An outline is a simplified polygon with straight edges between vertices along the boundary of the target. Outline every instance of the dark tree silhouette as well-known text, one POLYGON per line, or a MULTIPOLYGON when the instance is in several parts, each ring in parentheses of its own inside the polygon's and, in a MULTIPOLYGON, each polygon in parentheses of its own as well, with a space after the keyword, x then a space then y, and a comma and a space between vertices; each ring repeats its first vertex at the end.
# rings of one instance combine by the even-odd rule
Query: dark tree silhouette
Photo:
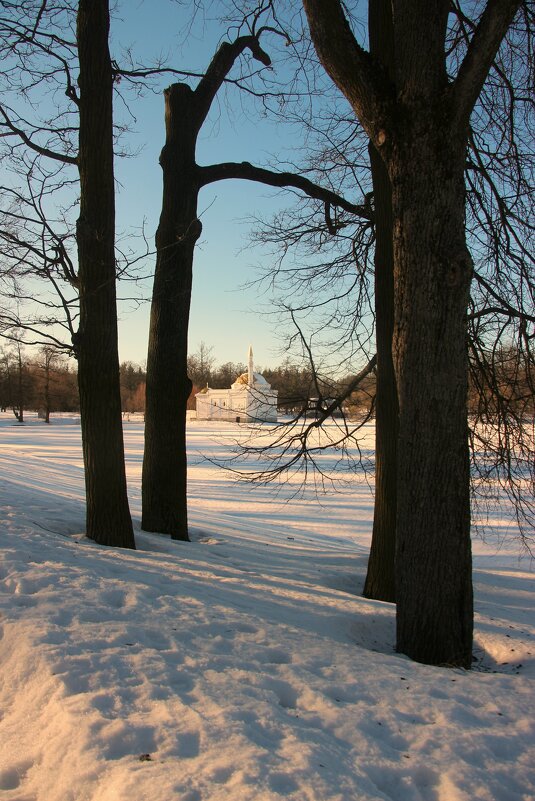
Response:
POLYGON ((101 544, 135 548, 134 538, 128 503, 124 459, 120 395, 115 274, 115 205, 112 98, 113 88, 113 74, 108 46, 109 18, 108 0, 80 0, 77 21, 77 37, 80 68, 79 81, 79 149, 77 162, 80 176, 80 210, 76 233, 78 249, 78 274, 80 305, 80 322, 74 344, 78 359, 78 373, 87 503, 87 536, 101 544))
MULTIPOLYGON (((364 589, 364 596, 393 603, 396 599, 394 558, 396 534, 397 488, 398 400, 392 350, 394 319, 394 268, 392 230, 393 223, 390 178, 385 164, 374 146, 370 141, 369 154, 373 186, 375 218, 374 282, 375 320, 375 334, 377 358, 377 373, 375 407, 376 424, 375 471, 375 492, 372 540, 364 589)), ((394 35, 391 5, 387 0, 373 0, 369 3, 368 22, 371 55, 380 63, 392 81, 394 65, 394 35)))
MULTIPOLYGON (((2 49, 7 61, 4 79, 12 93, 19 79, 21 96, 31 96, 32 89, 63 86, 70 105, 68 112, 59 110, 51 120, 28 122, 19 110, 4 104, 0 105, 0 122, 5 142, 11 143, 11 154, 28 167, 28 195, 19 195, 11 189, 7 213, 10 225, 17 227, 14 234, 8 224, 2 237, 5 245, 23 252, 22 263, 27 270, 32 262, 39 264, 38 272, 57 288, 72 340, 72 351, 77 358, 86 489, 86 535, 100 544, 135 548, 126 489, 120 401, 115 282, 115 220, 112 97, 114 76, 108 47, 109 11, 107 0, 82 0, 76 5, 63 7, 45 3, 5 4, 0 22, 2 49), (54 180, 56 166, 60 172, 63 165, 77 168, 80 186, 80 205, 76 231, 79 269, 75 272, 66 252, 63 236, 55 236, 45 214, 49 176, 57 188, 63 179, 54 180), (77 329, 70 305, 59 285, 61 279, 75 285, 79 298, 79 318, 77 329), (56 22, 77 11, 76 42, 71 41, 66 30, 57 31, 56 22), (32 180, 36 173, 44 191, 36 197, 32 180), (78 118, 74 127, 70 118, 74 111, 78 118), (43 237, 33 235, 40 226, 43 237), (77 85, 72 73, 78 68, 77 85), (30 240, 26 235, 34 227, 30 240)), ((61 344, 52 333, 44 335, 14 315, 3 321, 8 328, 20 327, 36 336, 35 341, 61 344)))
POLYGON ((420 662, 471 666, 472 627, 472 588, 471 584, 469 466, 467 427, 467 312, 473 263, 465 241, 464 170, 470 115, 498 49, 521 2, 514 0, 490 0, 476 28, 454 80, 448 80, 445 49, 449 3, 437 1, 430 6, 419 1, 392 4, 395 48, 392 77, 357 43, 338 0, 303 0, 312 38, 324 67, 347 99, 387 168, 392 188, 395 311, 393 351, 400 412, 399 421, 396 542, 397 648, 420 662))
MULTIPOLYGON (((529 245, 533 233, 529 203, 530 137, 528 61, 522 51, 529 33, 530 17, 520 15, 501 52, 495 55, 491 75, 483 89, 467 135, 471 149, 463 149, 463 162, 467 219, 461 218, 475 263, 463 338, 468 335, 472 390, 469 438, 465 409, 465 444, 470 440, 473 465, 472 497, 478 498, 485 482, 495 490, 497 481, 513 499, 524 538, 534 517, 529 485, 533 475, 533 430, 527 409, 533 380, 532 326, 533 322, 533 259, 529 245), (502 355, 506 342, 515 342, 508 372, 515 389, 503 387, 502 355)), ((336 220, 337 239, 349 241, 348 253, 329 252, 318 215, 310 214, 299 220, 300 211, 289 217, 286 212, 260 232, 262 241, 278 245, 282 254, 274 272, 276 280, 287 280, 285 298, 289 298, 288 286, 305 285, 309 296, 293 302, 294 308, 306 313, 315 306, 322 312, 329 304, 328 289, 335 309, 323 326, 334 326, 331 342, 365 341, 354 328, 369 314, 361 299, 365 293, 369 250, 363 244, 363 233, 346 219, 336 220), (285 255, 293 245, 317 260, 315 266, 281 265, 285 255), (352 296, 347 287, 358 296, 352 316, 349 302, 345 314, 341 305, 352 296), (350 285, 351 267, 356 280, 350 285)), ((365 593, 394 600, 394 561, 397 472, 395 461, 396 400, 392 381, 384 386, 381 381, 394 332, 394 305, 385 294, 393 283, 387 260, 392 258, 393 235, 388 207, 391 190, 387 162, 372 143, 371 157, 374 183, 375 245, 375 332, 378 351, 383 344, 383 359, 378 357, 376 406, 386 399, 390 412, 386 421, 377 409, 378 461, 383 441, 390 449, 390 487, 386 495, 377 491, 372 553, 365 593), (385 499, 392 513, 378 519, 385 499), (393 426, 385 437, 385 424, 393 426)), ((325 132, 325 158, 316 155, 316 174, 335 176, 342 165, 350 179, 357 173, 359 153, 348 130, 347 115, 340 114, 340 138, 331 124, 325 132)), ((456 8, 443 42, 446 96, 454 97, 459 67, 478 27, 456 8)), ((305 415, 277 438, 277 453, 271 457, 271 467, 255 476, 262 481, 295 466, 295 451, 285 445, 296 444, 307 472, 315 446, 307 441, 310 424, 305 415)), ((389 43, 390 5, 370 4, 370 42, 374 51, 372 63, 389 86, 391 54, 389 43), (380 36, 371 30, 380 17, 380 36)), ((441 387, 447 402, 451 390, 447 381, 441 387)), ((433 395, 419 394, 424 406, 433 395)), ((427 476, 428 496, 432 491, 432 476, 427 476)), ((355 433, 355 425, 347 425, 348 436, 355 433)), ((419 389, 415 384, 412 394, 417 397, 419 389)))
POLYGON ((184 83, 173 84, 165 92, 166 141, 160 159, 163 175, 163 193, 162 210, 156 237, 157 257, 153 289, 147 365, 145 445, 142 485, 142 528, 171 534, 172 538, 187 540, 187 475, 185 429, 186 408, 192 385, 187 373, 187 342, 194 250, 201 231, 201 224, 197 216, 198 195, 202 187, 220 180, 236 178, 259 182, 276 187, 293 187, 329 205, 340 206, 351 212, 369 216, 369 211, 345 200, 330 190, 321 188, 302 176, 284 172, 279 173, 256 167, 246 162, 198 166, 195 159, 197 137, 219 90, 236 61, 248 49, 254 59, 264 65, 270 65, 269 57, 259 44, 262 34, 273 29, 257 25, 265 8, 261 8, 254 18, 248 34, 221 45, 195 89, 184 83))

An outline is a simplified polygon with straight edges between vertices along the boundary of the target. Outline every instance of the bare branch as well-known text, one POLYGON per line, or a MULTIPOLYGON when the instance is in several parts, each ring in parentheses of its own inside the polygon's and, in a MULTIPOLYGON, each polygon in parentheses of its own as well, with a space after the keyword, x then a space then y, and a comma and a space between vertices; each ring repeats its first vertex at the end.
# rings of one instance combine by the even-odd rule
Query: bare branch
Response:
POLYGON ((302 0, 308 20, 311 36, 319 58, 327 72, 350 103, 371 140, 380 146, 385 142, 385 132, 391 123, 391 108, 394 101, 394 89, 388 77, 379 64, 357 42, 352 32, 339 0, 302 0), (331 46, 334 40, 337 47, 331 46))
POLYGON ((320 200, 329 205, 339 207, 367 220, 371 220, 371 209, 367 206, 353 204, 334 192, 319 186, 301 175, 285 172, 277 172, 258 167, 246 162, 237 163, 233 162, 228 162, 204 167, 198 167, 199 185, 203 186, 220 180, 231 179, 242 179, 258 182, 275 187, 293 187, 302 191, 310 197, 320 200))
POLYGON ((56 152, 35 143, 23 130, 13 123, 2 106, 0 106, 0 114, 4 121, 0 126, 7 128, 10 134, 18 136, 32 151, 56 161, 64 163, 77 165, 77 158, 56 152))
POLYGON ((260 46, 259 39, 254 35, 238 37, 233 43, 225 42, 221 44, 195 90, 195 95, 199 117, 198 123, 200 127, 205 118, 216 95, 238 57, 248 48, 254 59, 266 66, 271 66, 271 60, 268 55, 260 46))
POLYGON ((465 128, 468 124, 471 113, 503 39, 515 15, 521 4, 522 0, 488 0, 485 10, 477 26, 455 80, 450 90, 453 104, 453 111, 459 128, 465 128))

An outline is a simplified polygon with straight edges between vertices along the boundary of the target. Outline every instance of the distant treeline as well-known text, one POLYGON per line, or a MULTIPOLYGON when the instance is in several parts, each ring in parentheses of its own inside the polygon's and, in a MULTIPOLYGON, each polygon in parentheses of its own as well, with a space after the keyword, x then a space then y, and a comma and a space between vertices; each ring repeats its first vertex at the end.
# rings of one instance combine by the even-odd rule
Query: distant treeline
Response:
MULTIPOLYGON (((344 382, 334 381, 324 377, 315 379, 312 370, 292 363, 288 360, 276 368, 262 368, 258 370, 278 393, 278 411, 290 413, 302 409, 304 405, 313 404, 318 397, 318 388, 323 399, 331 398, 343 391, 344 382)), ((202 349, 188 358, 188 373, 192 383, 192 389, 188 402, 188 409, 195 410, 195 394, 207 386, 214 389, 229 388, 238 377, 247 371, 247 366, 243 363, 226 362, 218 366, 210 355, 210 350, 202 349)), ((121 388, 123 412, 144 412, 145 372, 139 365, 129 362, 121 363, 121 388)), ((374 378, 367 385, 347 400, 346 406, 368 405, 373 394, 374 378)))
MULTIPOLYGON (((51 348, 45 348, 29 356, 22 347, 14 345, 0 350, 0 411, 12 410, 18 420, 23 421, 25 411, 38 411, 46 421, 52 412, 79 412, 76 363, 51 348)), ((305 406, 312 408, 317 404, 325 405, 340 397, 344 397, 341 408, 349 417, 373 406, 375 393, 375 374, 370 375, 360 386, 358 390, 345 397, 345 389, 351 382, 352 374, 340 379, 314 374, 312 369, 298 365, 287 359, 279 367, 258 370, 278 393, 278 408, 281 413, 299 412, 305 406)), ((188 409, 195 409, 195 394, 208 385, 213 389, 229 387, 247 368, 244 363, 227 362, 217 367, 210 348, 202 343, 197 352, 188 358, 188 370, 193 387, 188 403, 188 409)), ((514 402, 513 407, 521 414, 533 414, 535 410, 535 399, 521 368, 515 350, 509 349, 493 353, 494 373, 500 380, 502 394, 508 394, 514 402)), ((120 380, 122 409, 124 413, 144 413, 146 376, 144 367, 130 361, 120 363, 120 380)), ((500 412, 494 406, 492 393, 481 392, 486 372, 485 365, 472 364, 469 398, 470 411, 491 418, 500 412)))
POLYGON ((39 411, 47 422, 51 412, 79 412, 79 403, 76 368, 68 358, 52 348, 43 348, 36 355, 28 356, 21 346, 17 344, 0 350, 0 411, 12 410, 18 421, 23 422, 25 410, 39 411))
MULTIPOLYGON (((1 411, 12 410, 16 418, 23 421, 25 411, 39 411, 46 420, 52 412, 79 412, 76 363, 49 347, 31 355, 17 344, 0 350, 0 407, 1 411)), ((266 379, 279 394, 279 411, 286 412, 298 411, 306 404, 314 404, 318 399, 318 387, 322 399, 329 399, 343 391, 344 382, 336 382, 323 377, 314 377, 312 370, 286 360, 279 367, 260 369, 266 379)), ((187 407, 195 410, 195 394, 207 385, 213 388, 228 388, 247 368, 244 363, 227 362, 217 367, 211 355, 211 349, 201 344, 199 351, 188 358, 188 368, 193 387, 187 407)), ((143 366, 126 360, 120 366, 120 380, 122 409, 124 413, 145 413, 145 400, 146 371, 143 366)), ((345 408, 369 405, 374 391, 374 377, 370 378, 369 384, 346 400, 345 408)))

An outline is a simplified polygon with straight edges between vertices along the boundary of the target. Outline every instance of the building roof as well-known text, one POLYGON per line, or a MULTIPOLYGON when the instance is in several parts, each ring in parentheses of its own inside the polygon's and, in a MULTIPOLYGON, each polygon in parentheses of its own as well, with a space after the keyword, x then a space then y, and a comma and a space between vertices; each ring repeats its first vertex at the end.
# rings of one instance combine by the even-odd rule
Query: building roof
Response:
MULTIPOLYGON (((266 388, 270 386, 264 377, 260 373, 253 372, 253 383, 262 385, 266 387, 266 388)), ((235 381, 233 385, 248 385, 249 383, 248 373, 246 372, 238 377, 235 381)))

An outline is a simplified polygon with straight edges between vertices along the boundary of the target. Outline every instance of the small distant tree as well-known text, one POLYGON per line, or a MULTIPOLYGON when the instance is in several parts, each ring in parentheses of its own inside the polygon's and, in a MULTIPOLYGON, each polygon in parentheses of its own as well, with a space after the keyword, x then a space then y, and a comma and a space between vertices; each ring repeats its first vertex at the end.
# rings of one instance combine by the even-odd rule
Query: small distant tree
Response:
POLYGON ((247 371, 247 366, 241 362, 236 363, 232 362, 226 362, 212 371, 210 386, 213 388, 225 388, 229 387, 235 382, 238 377, 247 371))
POLYGON ((19 424, 24 422, 24 414, 27 409, 31 408, 33 400, 33 382, 27 358, 21 343, 16 341, 10 348, 3 351, 1 362, 2 363, 3 393, 2 405, 5 409, 10 407, 19 424))
POLYGON ((34 405, 36 409, 43 412, 45 422, 50 424, 50 414, 55 411, 68 412, 79 411, 79 401, 76 372, 70 369, 67 358, 56 349, 50 346, 43 346, 29 365, 34 384, 34 405))
POLYGON ((144 404, 146 373, 142 367, 129 361, 120 364, 120 375, 121 403, 123 412, 135 412, 144 411, 144 404))
POLYGON ((187 363, 188 376, 194 384, 203 387, 210 383, 215 362, 212 346, 208 346, 205 342, 201 341, 195 353, 188 356, 187 363))
POLYGON ((52 410, 53 400, 52 386, 54 369, 57 365, 58 361, 58 354, 55 348, 45 346, 41 349, 37 365, 42 373, 43 378, 42 389, 42 406, 44 413, 44 422, 50 424, 50 414, 52 410))
POLYGON ((278 410, 289 413, 298 412, 309 405, 311 398, 316 397, 317 393, 314 384, 313 375, 310 369, 297 365, 286 359, 282 366, 272 369, 265 370, 263 374, 272 387, 278 391, 278 410))
POLYGON ((7 356, 3 350, 0 350, 0 411, 5 412, 10 403, 9 365, 9 362, 7 356))
POLYGON ((146 385, 145 381, 141 381, 137 386, 130 400, 130 410, 134 413, 145 413, 145 401, 146 385))

